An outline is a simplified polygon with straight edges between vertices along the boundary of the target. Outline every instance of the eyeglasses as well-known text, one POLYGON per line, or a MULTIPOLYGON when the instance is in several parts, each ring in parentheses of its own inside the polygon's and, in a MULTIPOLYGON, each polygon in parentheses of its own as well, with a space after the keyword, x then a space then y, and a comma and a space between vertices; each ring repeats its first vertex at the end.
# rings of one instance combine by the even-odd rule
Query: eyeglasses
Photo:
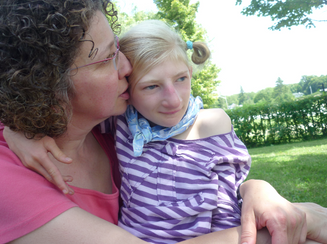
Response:
POLYGON ((114 43, 116 48, 117 48, 115 52, 116 53, 109 55, 112 56, 105 59, 91 63, 84 65, 71 69, 71 70, 75 70, 76 69, 85 67, 91 65, 99 63, 106 63, 110 60, 113 60, 115 70, 117 70, 117 66, 119 55, 118 56, 120 48, 119 44, 119 40, 118 36, 115 36, 115 43, 114 43))

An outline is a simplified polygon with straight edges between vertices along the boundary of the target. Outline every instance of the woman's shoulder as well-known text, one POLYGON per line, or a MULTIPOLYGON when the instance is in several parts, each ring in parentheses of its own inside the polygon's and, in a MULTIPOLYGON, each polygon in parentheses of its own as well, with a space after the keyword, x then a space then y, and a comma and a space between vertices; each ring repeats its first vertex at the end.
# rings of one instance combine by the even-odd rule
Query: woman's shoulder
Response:
POLYGON ((0 243, 6 243, 33 231, 69 209, 78 206, 68 198, 60 192, 56 186, 46 180, 39 174, 24 167, 19 159, 9 148, 2 135, 2 129, 0 129, 0 217, 0 243))

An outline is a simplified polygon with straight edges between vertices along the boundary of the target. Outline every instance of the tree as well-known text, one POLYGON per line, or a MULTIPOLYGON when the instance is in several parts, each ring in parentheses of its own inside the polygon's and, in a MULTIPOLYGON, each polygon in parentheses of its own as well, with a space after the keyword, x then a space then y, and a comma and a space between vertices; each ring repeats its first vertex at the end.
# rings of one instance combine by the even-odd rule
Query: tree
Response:
POLYGON ((241 105, 253 105, 254 103, 253 99, 249 97, 248 96, 248 100, 247 98, 244 103, 241 105))
POLYGON ((128 15, 128 14, 121 11, 118 11, 118 17, 119 23, 121 26, 121 33, 123 33, 127 30, 132 26, 141 21, 152 19, 156 19, 156 13, 152 12, 150 12, 138 11, 136 7, 135 6, 132 12, 132 15, 128 15))
MULTIPOLYGON (((304 25, 308 28, 315 27, 313 20, 309 16, 312 12, 313 9, 318 9, 323 7, 327 5, 327 0, 251 0, 250 5, 244 8, 241 13, 247 16, 251 15, 264 16, 270 16, 273 21, 276 21, 276 23, 268 29, 275 30, 279 30, 284 27, 291 28, 289 27, 300 25, 304 25)), ((236 0, 236 5, 241 5, 244 0, 236 0)))
POLYGON ((321 77, 315 76, 302 76, 300 83, 299 81, 299 85, 301 88, 301 93, 302 91, 305 95, 309 95, 318 91, 322 88, 322 84, 324 84, 325 87, 327 84, 327 75, 323 76, 319 76, 321 77))
POLYGON ((218 76, 218 74, 220 71, 215 64, 208 64, 200 71, 202 72, 193 73, 192 82, 191 84, 192 94, 194 97, 199 96, 203 99, 204 108, 208 108, 213 106, 212 105, 218 98, 217 94, 215 93, 217 86, 220 81, 217 80, 218 76))
POLYGON ((253 98, 254 102, 254 103, 265 102, 269 103, 268 104, 272 102, 272 98, 274 89, 272 88, 267 88, 262 90, 261 90, 255 94, 254 99, 253 98))
POLYGON ((238 98, 239 104, 239 105, 244 104, 245 100, 246 102, 246 97, 244 93, 244 91, 241 85, 240 89, 240 93, 238 98))
POLYGON ((229 109, 228 108, 227 104, 228 105, 227 99, 228 98, 219 96, 217 100, 212 104, 210 108, 221 108, 225 110, 229 109))
POLYGON ((227 97, 228 103, 230 105, 235 104, 239 104, 239 100, 238 99, 239 95, 237 94, 235 94, 227 97))
POLYGON ((204 40, 206 33, 205 29, 195 22, 196 12, 198 11, 199 1, 193 4, 189 4, 191 0, 153 0, 159 10, 157 14, 158 19, 164 20, 174 27, 183 37, 183 39, 187 41, 187 40, 194 41, 204 40))
POLYGON ((279 76, 276 82, 276 85, 273 92, 273 102, 276 103, 280 103, 288 101, 290 101, 294 100, 294 97, 289 87, 284 85, 283 82, 279 76))
POLYGON ((295 83, 297 84, 290 84, 288 85, 292 93, 295 93, 302 92, 302 87, 298 84, 300 83, 295 83))

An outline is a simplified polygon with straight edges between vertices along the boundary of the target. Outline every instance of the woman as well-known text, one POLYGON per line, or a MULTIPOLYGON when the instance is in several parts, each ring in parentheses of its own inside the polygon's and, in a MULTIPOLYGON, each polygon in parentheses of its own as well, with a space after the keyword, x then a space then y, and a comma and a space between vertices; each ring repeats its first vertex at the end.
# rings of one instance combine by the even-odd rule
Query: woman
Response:
MULTIPOLYGON (((104 14, 108 14, 114 23, 116 14, 113 10, 110 1, 81 0, 17 1, 8 0, 0 2, 0 56, 0 79, 1 83, 0 94, 0 120, 11 129, 24 132, 30 138, 40 134, 55 137, 56 142, 66 155, 73 159, 73 164, 63 165, 51 157, 55 165, 65 174, 73 175, 74 181, 70 183, 76 194, 67 197, 52 184, 47 182, 43 177, 25 168, 20 161, 9 149, 1 133, 0 140, 0 195, 1 199, 0 216, 0 242, 25 243, 145 243, 116 226, 118 215, 118 187, 120 178, 117 171, 117 161, 113 145, 113 139, 108 135, 101 135, 96 125, 108 117, 121 114, 125 111, 128 97, 126 77, 131 71, 131 67, 125 56, 119 52, 117 40, 104 14)), ((217 241, 217 237, 223 243, 238 243, 240 228, 210 234, 190 241, 217 241)), ((300 225, 282 234, 290 234, 292 243, 297 243, 304 223, 300 221, 300 225)), ((254 192, 250 182, 240 189, 246 203, 251 201, 254 192)), ((251 210, 259 218, 266 212, 260 210, 261 204, 252 209, 249 204, 245 213, 251 216, 251 210)), ((261 242, 266 242, 267 236, 263 236, 261 242)), ((319 227, 323 228, 323 223, 319 223, 319 227)), ((310 215, 315 220, 315 213, 310 215)), ((309 230, 315 227, 310 224, 309 230)))

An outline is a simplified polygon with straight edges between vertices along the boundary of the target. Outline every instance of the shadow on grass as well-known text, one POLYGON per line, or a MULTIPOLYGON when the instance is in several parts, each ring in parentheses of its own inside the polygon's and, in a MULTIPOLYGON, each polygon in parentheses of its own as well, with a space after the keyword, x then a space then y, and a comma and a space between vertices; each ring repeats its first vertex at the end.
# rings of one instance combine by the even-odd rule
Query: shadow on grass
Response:
POLYGON ((315 202, 327 208, 327 139, 306 143, 295 143, 268 148, 259 148, 249 150, 252 157, 252 165, 248 179, 262 179, 267 181, 275 187, 279 193, 291 202, 315 202))
POLYGON ((319 140, 310 141, 302 142, 297 142, 279 145, 274 145, 263 147, 257 148, 253 148, 249 149, 249 151, 252 156, 264 153, 267 154, 267 153, 286 152, 290 150, 292 150, 300 148, 305 148, 306 151, 311 149, 309 148, 315 148, 320 146, 324 147, 326 155, 327 157, 327 139, 321 139, 319 140))

